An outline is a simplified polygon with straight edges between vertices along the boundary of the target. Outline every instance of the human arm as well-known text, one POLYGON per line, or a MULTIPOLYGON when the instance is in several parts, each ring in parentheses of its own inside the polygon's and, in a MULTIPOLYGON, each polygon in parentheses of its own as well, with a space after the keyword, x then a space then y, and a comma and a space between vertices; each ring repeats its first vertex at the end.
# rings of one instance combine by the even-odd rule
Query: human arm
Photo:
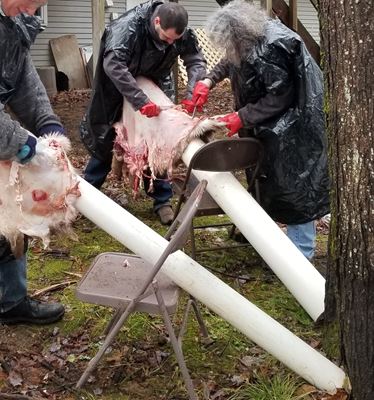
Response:
POLYGON ((28 162, 35 154, 37 141, 35 137, 32 133, 21 127, 19 123, 11 118, 11 117, 5 110, 3 104, 0 103, 0 160, 4 160, 19 159, 17 160, 23 163, 28 162))
POLYGON ((182 104, 185 110, 189 113, 193 113, 196 108, 200 113, 202 110, 202 106, 206 103, 208 99, 209 91, 212 85, 212 81, 206 77, 204 80, 197 82, 193 90, 191 99, 186 99, 182 100, 182 104))
POLYGON ((295 92, 293 85, 287 86, 284 90, 278 94, 268 93, 263 97, 261 97, 256 103, 249 103, 244 107, 238 110, 238 114, 243 122, 244 127, 251 128, 264 122, 280 115, 290 108, 294 100, 295 92))
POLYGON ((8 160, 12 158, 17 154, 20 149, 26 142, 28 138, 29 132, 25 129, 21 127, 19 123, 11 118, 10 114, 5 111, 4 105, 0 102, 0 160, 8 160))
POLYGON ((230 137, 237 133, 242 127, 249 129, 261 124, 267 120, 270 120, 280 115, 288 109, 292 104, 294 97, 294 89, 292 84, 281 93, 277 94, 269 93, 262 97, 255 103, 250 103, 238 110, 238 112, 231 113, 219 118, 218 120, 225 123, 227 128, 229 131, 228 136, 230 137))
POLYGON ((17 87, 8 104, 12 111, 20 122, 28 131, 32 132, 37 136, 41 135, 40 131, 49 124, 63 128, 59 119, 54 113, 44 86, 31 60, 30 53, 26 57, 23 71, 20 82, 17 85, 17 87))
POLYGON ((217 84, 227 78, 229 78, 230 68, 230 63, 228 60, 224 59, 220 61, 213 67, 213 69, 205 76, 212 82, 211 87, 211 89, 217 84))
POLYGON ((182 103, 187 112, 192 113, 196 107, 200 111, 202 111, 202 106, 207 102, 208 98, 209 91, 218 83, 229 76, 229 63, 226 61, 221 61, 215 66, 209 74, 205 76, 205 78, 197 82, 193 89, 192 95, 190 99, 183 100, 182 103))
MULTIPOLYGON (((221 122, 225 122, 229 131, 228 136, 232 136, 241 128, 252 128, 266 121, 277 117, 283 114, 293 103, 295 96, 295 90, 292 76, 287 59, 283 53, 278 54, 278 50, 273 48, 270 52, 266 53, 261 59, 251 65, 251 67, 256 73, 253 78, 255 85, 249 88, 241 87, 235 82, 237 87, 236 91, 249 90, 254 96, 258 95, 258 100, 248 103, 234 113, 228 114, 221 118, 221 122)), ((211 77, 216 83, 229 71, 225 68, 225 64, 223 64, 214 70, 211 77)), ((245 98, 246 93, 242 91, 241 95, 245 98)))
POLYGON ((183 50, 180 55, 180 57, 186 69, 188 80, 186 90, 186 98, 191 98, 193 89, 198 81, 202 79, 206 74, 206 70, 207 64, 206 60, 198 43, 197 37, 192 29, 188 28, 187 29, 183 38, 183 50))
POLYGON ((129 71, 127 61, 125 56, 120 54, 119 52, 110 51, 104 56, 103 67, 105 72, 111 80, 117 89, 133 107, 137 111, 149 102, 149 99, 143 91, 138 86, 134 77, 129 71))
POLYGON ((14 120, 10 114, 5 109, 4 105, 0 103, 0 124, 1 128, 0 143, 0 159, 10 159, 17 156, 20 161, 29 161, 35 153, 36 139, 31 132, 37 136, 44 135, 52 126, 54 131, 58 131, 62 134, 63 128, 58 118, 53 112, 50 102, 45 89, 34 67, 29 54, 26 57, 22 74, 16 89, 8 103, 11 110, 16 116, 18 121, 14 120))

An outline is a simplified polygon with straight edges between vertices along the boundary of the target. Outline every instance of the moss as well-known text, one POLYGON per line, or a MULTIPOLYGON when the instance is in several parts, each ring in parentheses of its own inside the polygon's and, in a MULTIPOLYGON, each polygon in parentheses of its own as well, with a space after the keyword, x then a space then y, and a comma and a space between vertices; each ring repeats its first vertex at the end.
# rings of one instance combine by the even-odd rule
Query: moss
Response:
POLYGON ((338 322, 335 322, 323 327, 323 337, 322 342, 324 351, 329 359, 340 359, 340 341, 339 326, 338 322))
MULTIPOLYGON (((104 393, 100 396, 103 400, 120 399, 155 399, 185 397, 185 388, 170 343, 159 339, 167 334, 161 317, 135 313, 130 316, 112 346, 120 356, 120 368, 116 370, 105 357, 100 363, 99 378, 113 379, 114 370, 119 374, 118 380, 104 388, 104 393), (170 355, 155 364, 150 361, 159 352, 170 355), (144 358, 138 359, 140 353, 144 358)), ((203 317, 213 341, 210 345, 205 344, 199 335, 198 323, 191 312, 183 342, 183 350, 189 370, 194 380, 199 396, 203 397, 205 382, 213 382, 217 390, 221 388, 228 396, 233 394, 231 377, 243 375, 254 384, 258 384, 251 368, 245 368, 240 360, 245 356, 254 357, 257 363, 255 369, 267 371, 272 376, 284 376, 285 367, 252 343, 244 335, 203 305, 200 305, 203 317)), ((255 250, 251 246, 227 251, 216 251, 199 254, 198 261, 256 305, 296 334, 306 340, 320 340, 321 332, 315 328, 310 318, 280 281, 263 264, 255 250)), ((67 237, 52 241, 51 247, 56 251, 46 255, 35 244, 29 252, 29 276, 31 289, 38 288, 55 283, 78 278, 71 274, 84 274, 96 255, 108 251, 129 251, 122 245, 82 216, 73 226, 79 240, 74 241, 67 237), (57 250, 63 250, 61 258, 57 250)), ((79 301, 75 295, 75 284, 50 294, 55 298, 63 302, 67 307, 65 319, 57 325, 64 337, 76 336, 85 331, 88 335, 90 344, 87 350, 76 358, 81 370, 97 351, 103 339, 103 332, 113 313, 111 309, 79 301)), ((151 200, 134 201, 129 197, 128 211, 134 214, 163 236, 168 228, 161 225, 151 211, 151 200)), ((216 230, 196 232, 197 247, 235 243, 228 238, 227 228, 216 230)), ((177 312, 174 318, 176 327, 180 325, 188 295, 183 292, 177 312)), ((227 217, 203 217, 198 222, 202 224, 227 221, 227 217)), ((96 397, 89 392, 82 391, 78 398, 90 400, 96 397)), ((45 347, 51 341, 52 326, 43 332, 48 332, 45 347)), ((321 249, 325 246, 325 237, 320 237, 321 249)), ((185 251, 190 254, 191 245, 188 240, 185 251)))

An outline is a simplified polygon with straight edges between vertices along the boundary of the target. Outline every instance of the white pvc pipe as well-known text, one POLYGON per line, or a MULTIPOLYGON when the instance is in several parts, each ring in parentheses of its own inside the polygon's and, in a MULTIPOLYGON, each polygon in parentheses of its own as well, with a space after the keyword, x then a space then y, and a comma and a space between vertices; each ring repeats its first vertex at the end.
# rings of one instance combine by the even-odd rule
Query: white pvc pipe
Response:
MULTIPOLYGON (((268 265, 285 285, 311 317, 315 320, 324 312, 325 279, 303 255, 283 232, 236 179, 231 173, 223 173, 200 171, 194 171, 194 175, 200 180, 204 179, 208 181, 207 190, 217 203, 261 256, 268 265)), ((187 166, 193 155, 204 143, 197 138, 189 144, 182 157, 187 166)))
MULTIPOLYGON (((173 281, 231 324, 253 341, 270 353, 310 383, 321 389, 331 392, 343 386, 345 375, 343 371, 246 299, 182 252, 178 251, 168 257, 162 269, 173 281)), ((79 186, 81 194, 76 203, 76 208, 89 219, 135 253, 150 263, 154 263, 166 247, 168 242, 154 231, 85 181, 80 178, 79 186)))

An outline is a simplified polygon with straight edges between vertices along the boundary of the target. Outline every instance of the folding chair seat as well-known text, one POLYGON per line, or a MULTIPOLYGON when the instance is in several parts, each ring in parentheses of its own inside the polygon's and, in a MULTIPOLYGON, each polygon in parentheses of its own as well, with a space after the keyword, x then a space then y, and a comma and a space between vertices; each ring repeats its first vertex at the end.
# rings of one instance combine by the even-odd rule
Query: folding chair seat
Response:
MULTIPOLYGON (((178 200, 175 212, 176 216, 184 203, 187 201, 190 195, 199 182, 195 175, 193 174, 193 170, 199 170, 215 172, 231 172, 241 170, 251 170, 251 180, 248 185, 248 189, 255 197, 259 203, 260 199, 257 180, 263 158, 263 146, 257 139, 251 138, 232 138, 212 141, 204 145, 195 153, 191 159, 183 182, 173 182, 174 189, 178 196, 178 200)), ((232 226, 229 237, 232 237, 235 227, 231 222, 226 223, 195 224, 195 220, 199 217, 226 214, 209 194, 205 192, 193 220, 191 228, 191 255, 195 260, 197 254, 207 251, 213 251, 239 247, 248 246, 248 244, 235 244, 206 247, 198 249, 196 246, 195 235, 195 230, 216 227, 232 226)))
POLYGON ((187 238, 192 219, 196 212, 208 182, 203 180, 196 188, 169 229, 165 237, 169 243, 159 258, 153 265, 144 260, 140 257, 132 254, 116 253, 102 253, 96 258, 78 285, 76 295, 80 300, 105 306, 114 307, 116 311, 106 330, 107 335, 99 351, 90 362, 77 383, 77 388, 81 388, 131 313, 136 311, 162 315, 184 380, 191 400, 197 399, 185 362, 181 347, 181 336, 184 332, 188 310, 192 304, 200 325, 203 323, 196 304, 193 298, 188 301, 179 337, 176 337, 169 315, 174 313, 177 307, 179 287, 160 270, 162 266, 170 254, 183 247, 187 238))
MULTIPOLYGON (((139 256, 122 253, 112 252, 106 252, 98 255, 92 263, 90 268, 80 282, 76 292, 79 299, 86 302, 111 307, 117 309, 123 306, 123 302, 129 302, 138 295, 137 290, 150 270, 150 265, 139 256)), ((179 289, 177 285, 161 271, 157 275, 158 286, 162 292, 166 308, 170 315, 175 313, 178 303, 179 293, 179 289)), ((136 303, 133 312, 144 312, 155 315, 160 314, 159 306, 153 290, 147 297, 136 303)))

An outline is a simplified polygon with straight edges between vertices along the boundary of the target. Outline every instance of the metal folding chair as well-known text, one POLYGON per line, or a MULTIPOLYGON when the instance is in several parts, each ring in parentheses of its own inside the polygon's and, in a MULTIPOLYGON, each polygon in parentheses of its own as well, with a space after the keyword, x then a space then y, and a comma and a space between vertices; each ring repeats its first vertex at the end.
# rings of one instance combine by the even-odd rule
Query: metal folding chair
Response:
POLYGON ((185 322, 190 305, 192 305, 200 325, 204 324, 194 299, 190 299, 183 320, 179 338, 176 337, 169 315, 176 311, 178 296, 178 286, 159 270, 170 254, 183 247, 187 239, 192 220, 197 210, 205 190, 207 183, 204 179, 196 188, 169 229, 164 237, 170 242, 154 265, 150 264, 136 255, 119 253, 103 253, 97 257, 78 285, 76 292, 78 298, 87 302, 113 307, 117 309, 106 330, 107 336, 98 352, 90 362, 77 383, 77 388, 81 388, 131 313, 137 311, 162 315, 188 392, 189 398, 193 400, 197 399, 193 386, 183 355, 181 345, 181 336, 184 332, 185 322))
MULTIPOLYGON (((257 180, 264 153, 262 144, 257 139, 251 138, 233 138, 212 141, 201 147, 192 157, 182 184, 174 182, 174 189, 179 196, 175 212, 176 216, 183 205, 187 200, 199 182, 197 178, 193 175, 193 170, 200 170, 216 172, 231 172, 241 170, 250 170, 251 180, 248 185, 248 191, 254 194, 256 199, 260 204, 260 198, 257 180)), ((212 227, 219 227, 232 226, 230 238, 234 232, 235 227, 231 222, 200 225, 196 225, 192 222, 190 233, 191 233, 191 255, 194 260, 197 254, 207 251, 213 251, 239 247, 248 246, 248 244, 231 244, 228 246, 215 246, 198 249, 196 247, 195 235, 194 231, 198 229, 204 229, 212 227)), ((209 192, 205 192, 199 206, 194 218, 205 216, 221 215, 225 213, 208 193, 209 192)))

